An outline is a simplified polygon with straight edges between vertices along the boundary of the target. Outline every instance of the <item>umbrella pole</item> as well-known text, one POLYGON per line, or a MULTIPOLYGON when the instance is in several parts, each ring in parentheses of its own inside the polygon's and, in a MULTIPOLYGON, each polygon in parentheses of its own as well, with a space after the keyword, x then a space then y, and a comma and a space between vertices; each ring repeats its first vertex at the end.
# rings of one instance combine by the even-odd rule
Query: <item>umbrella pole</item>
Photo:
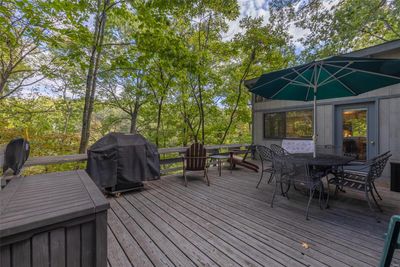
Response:
POLYGON ((313 156, 315 159, 316 155, 317 137, 317 126, 316 121, 317 115, 316 98, 316 86, 314 86, 314 90, 313 107, 313 139, 314 147, 313 156))

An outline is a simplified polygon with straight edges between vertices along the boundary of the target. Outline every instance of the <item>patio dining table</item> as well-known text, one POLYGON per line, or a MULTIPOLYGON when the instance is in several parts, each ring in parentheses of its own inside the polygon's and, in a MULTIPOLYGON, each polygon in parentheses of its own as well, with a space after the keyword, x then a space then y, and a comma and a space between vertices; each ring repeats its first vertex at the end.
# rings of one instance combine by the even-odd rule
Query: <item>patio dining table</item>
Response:
POLYGON ((329 167, 333 167, 342 166, 347 164, 355 159, 355 158, 352 157, 333 154, 317 153, 315 158, 312 153, 297 153, 295 154, 291 154, 290 156, 295 160, 302 160, 307 162, 309 166, 329 167))
POLYGON ((324 172, 325 176, 327 177, 328 174, 333 174, 337 178, 338 171, 340 173, 340 168, 348 164, 356 158, 349 156, 338 155, 336 154, 317 153, 314 158, 313 153, 295 153, 290 155, 292 161, 302 161, 302 162, 306 161, 309 166, 321 172, 324 172))
MULTIPOLYGON (((328 174, 333 174, 337 179, 337 172, 340 172, 339 168, 343 166, 348 164, 356 158, 353 157, 334 154, 317 153, 315 157, 314 157, 313 153, 295 153, 290 155, 292 161, 306 162, 310 167, 315 169, 325 174, 320 178, 326 177, 328 181, 328 174)), ((329 208, 329 188, 325 195, 326 199, 325 208, 329 208)), ((329 181, 328 184, 329 187, 329 181)))
POLYGON ((347 156, 333 154, 317 153, 315 158, 312 153, 296 153, 290 155, 294 161, 299 160, 305 161, 309 164, 307 165, 313 166, 329 168, 342 166, 347 164, 355 159, 355 158, 347 156))

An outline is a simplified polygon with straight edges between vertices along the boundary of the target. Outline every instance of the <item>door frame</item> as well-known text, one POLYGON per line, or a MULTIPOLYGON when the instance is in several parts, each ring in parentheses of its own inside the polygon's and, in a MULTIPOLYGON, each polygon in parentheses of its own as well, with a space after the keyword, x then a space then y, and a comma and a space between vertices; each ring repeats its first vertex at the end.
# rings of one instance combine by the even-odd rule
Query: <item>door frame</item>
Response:
POLYGON ((342 153, 342 146, 343 142, 342 129, 343 125, 342 114, 343 109, 356 109, 367 108, 367 150, 366 152, 367 156, 367 160, 372 158, 378 155, 379 151, 379 110, 378 101, 369 101, 367 102, 346 103, 334 105, 334 125, 333 129, 334 133, 334 144, 336 153, 342 153), (371 141, 375 141, 372 146, 371 141))

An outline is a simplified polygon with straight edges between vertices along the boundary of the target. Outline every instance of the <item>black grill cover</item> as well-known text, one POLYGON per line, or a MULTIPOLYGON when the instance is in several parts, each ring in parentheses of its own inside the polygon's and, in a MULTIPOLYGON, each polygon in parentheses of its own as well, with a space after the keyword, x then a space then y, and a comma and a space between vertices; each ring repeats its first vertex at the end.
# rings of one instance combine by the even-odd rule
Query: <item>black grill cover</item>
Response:
POLYGON ((159 155, 156 146, 145 139, 142 135, 137 134, 109 133, 91 146, 88 150, 87 172, 94 181, 100 188, 119 187, 129 187, 129 185, 141 184, 142 181, 155 180, 160 178, 160 172, 159 155))
POLYGON ((28 159, 30 151, 30 146, 28 141, 22 138, 18 138, 11 141, 10 141, 6 148, 5 155, 5 157, 3 167, 3 175, 9 168, 13 170, 13 175, 18 175, 27 159, 28 159))

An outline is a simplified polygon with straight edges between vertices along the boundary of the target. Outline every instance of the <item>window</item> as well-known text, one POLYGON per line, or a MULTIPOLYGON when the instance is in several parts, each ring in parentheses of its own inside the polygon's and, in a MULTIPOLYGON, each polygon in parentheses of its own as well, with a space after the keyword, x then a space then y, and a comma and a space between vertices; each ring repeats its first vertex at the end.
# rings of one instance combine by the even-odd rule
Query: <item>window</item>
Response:
POLYGON ((264 114, 264 138, 312 138, 312 110, 301 110, 299 111, 293 111, 274 113, 268 113, 264 114))
POLYGON ((267 138, 267 137, 272 138, 281 138, 285 133, 285 113, 281 112, 283 113, 270 113, 264 114, 264 137, 267 138))
POLYGON ((312 123, 312 111, 310 110, 304 110, 302 111, 294 111, 286 112, 286 138, 308 138, 312 137, 312 132, 313 128, 312 123))

